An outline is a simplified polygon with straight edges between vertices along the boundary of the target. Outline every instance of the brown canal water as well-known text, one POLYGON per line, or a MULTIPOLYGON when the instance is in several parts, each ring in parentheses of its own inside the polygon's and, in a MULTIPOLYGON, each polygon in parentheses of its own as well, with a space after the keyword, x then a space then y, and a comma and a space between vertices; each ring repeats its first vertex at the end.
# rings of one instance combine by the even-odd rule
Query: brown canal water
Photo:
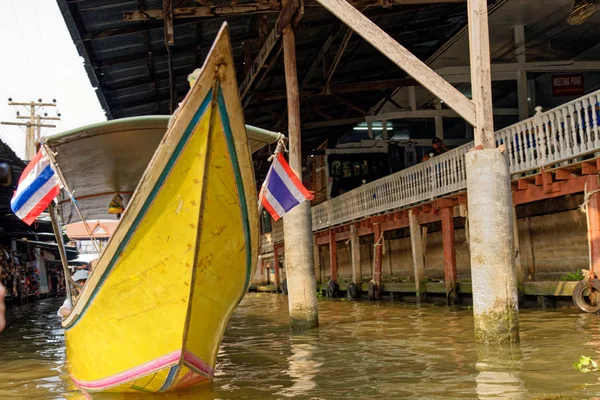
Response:
POLYGON ((571 366, 582 355, 600 359, 600 316, 579 313, 574 309, 542 310, 521 310, 521 341, 520 345, 483 347, 473 344, 472 312, 467 308, 453 309, 430 305, 419 306, 402 303, 335 300, 324 299, 319 302, 321 328, 309 333, 291 336, 287 323, 287 297, 280 295, 251 293, 241 302, 229 324, 220 350, 214 383, 177 394, 118 396, 96 395, 89 397, 78 392, 68 379, 65 364, 63 332, 55 313, 63 300, 49 299, 22 306, 9 307, 8 327, 0 336, 0 399, 282 399, 347 399, 589 399, 600 395, 600 372, 580 373, 571 366))

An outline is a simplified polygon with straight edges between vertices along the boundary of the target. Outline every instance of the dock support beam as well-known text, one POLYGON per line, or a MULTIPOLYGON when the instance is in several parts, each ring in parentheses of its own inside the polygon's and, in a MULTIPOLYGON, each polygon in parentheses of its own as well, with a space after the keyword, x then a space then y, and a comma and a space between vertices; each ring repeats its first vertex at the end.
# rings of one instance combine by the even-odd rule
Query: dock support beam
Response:
POLYGON ((511 343, 519 341, 519 324, 518 301, 513 239, 513 221, 510 176, 506 155, 496 148, 493 124, 488 19, 487 4, 486 0, 468 0, 468 12, 472 98, 475 104, 476 120, 474 135, 476 150, 466 154, 466 162, 469 220, 471 263, 475 340, 481 343, 511 343))
POLYGON ((381 299, 381 286, 382 264, 382 250, 383 232, 380 223, 373 223, 374 241, 374 267, 373 273, 375 285, 375 299, 377 300, 381 299))
POLYGON ((458 301, 457 288, 457 272, 455 246, 455 237, 453 216, 452 212, 452 208, 448 207, 441 208, 442 233, 444 261, 444 268, 446 295, 448 305, 454 305, 458 301))
POLYGON ((596 192, 590 196, 589 193, 600 190, 600 187, 597 174, 596 174, 586 176, 586 191, 589 197, 587 200, 587 216, 588 238, 590 249, 591 267, 596 277, 600 276, 600 193, 596 192))
POLYGON ((418 211, 413 209, 409 211, 410 236, 413 260, 415 285, 416 297, 417 304, 418 303, 426 301, 426 288, 424 272, 424 262, 422 240, 421 226, 419 224, 417 215, 418 211))
POLYGON ((339 281, 338 280, 338 274, 337 251, 337 246, 335 238, 335 234, 333 229, 329 229, 329 236, 330 270, 330 279, 335 282, 339 281))
POLYGON ((276 293, 279 293, 280 285, 280 273, 279 258, 279 253, 278 246, 274 245, 273 248, 273 253, 274 261, 273 266, 274 264, 275 279, 276 293))
POLYGON ((353 223, 351 226, 351 239, 350 243, 351 247, 352 278, 352 280, 356 285, 360 287, 362 280, 360 265, 360 241, 356 227, 353 223))
POLYGON ((523 268, 521 260, 521 254, 519 233, 518 224, 518 220, 515 206, 512 207, 513 221, 513 240, 514 246, 515 268, 517 284, 517 291, 518 295, 519 305, 523 305, 525 300, 524 287, 524 275, 523 268))
MULTIPOLYGON (((318 326, 317 294, 314 268, 313 241, 310 202, 304 201, 284 215, 284 230, 286 261, 286 270, 291 331, 298 331, 313 328, 318 326)), ((283 46, 287 99, 289 146, 289 165, 301 181, 302 178, 301 137, 300 107, 298 83, 296 65, 295 35, 292 25, 287 25, 283 31, 283 46)))

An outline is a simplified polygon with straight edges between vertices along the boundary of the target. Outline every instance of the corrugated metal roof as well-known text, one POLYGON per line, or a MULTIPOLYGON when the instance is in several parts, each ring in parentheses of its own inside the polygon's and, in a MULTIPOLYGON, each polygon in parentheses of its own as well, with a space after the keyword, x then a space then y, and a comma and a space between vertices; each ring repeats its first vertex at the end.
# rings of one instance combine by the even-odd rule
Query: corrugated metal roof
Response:
MULTIPOLYGON (((141 10, 162 10, 162 0, 58 0, 63 15, 81 55, 85 58, 87 71, 94 86, 98 86, 98 96, 112 118, 169 113, 170 97, 168 55, 164 42, 163 20, 139 21, 125 21, 123 12, 141 10)), ((245 77, 244 43, 250 40, 253 58, 257 55, 261 47, 259 18, 266 14, 267 32, 274 26, 278 12, 263 14, 244 14, 198 19, 175 19, 175 43, 171 50, 177 97, 181 100, 188 89, 186 76, 202 63, 223 21, 228 22, 233 44, 233 50, 239 82, 245 77)), ((455 3, 412 6, 392 5, 386 8, 373 4, 362 11, 383 29, 424 61, 466 24, 466 3, 455 3)), ((306 3, 305 13, 296 30, 298 77, 302 81, 328 36, 338 31, 326 58, 331 59, 341 46, 346 29, 337 18, 315 3, 306 3)), ((329 85, 401 78, 406 75, 358 35, 352 34, 329 85)), ((246 122, 272 130, 285 127, 286 101, 281 95, 285 89, 285 81, 282 56, 275 58, 277 46, 266 63, 274 64, 265 79, 258 85, 256 80, 251 90, 255 92, 245 109, 246 122)), ((335 95, 302 96, 301 111, 303 124, 334 119, 358 117, 392 92, 392 88, 387 89, 346 93, 335 95)), ((350 129, 351 123, 346 125, 304 131, 305 144, 316 145, 328 136, 331 142, 350 129)), ((306 88, 316 92, 321 91, 326 79, 320 64, 306 88)), ((174 0, 174 7, 199 7, 198 1, 174 0)), ((229 1, 213 1, 214 5, 229 5, 229 1)), ((236 5, 243 5, 249 2, 240 2, 236 5)))

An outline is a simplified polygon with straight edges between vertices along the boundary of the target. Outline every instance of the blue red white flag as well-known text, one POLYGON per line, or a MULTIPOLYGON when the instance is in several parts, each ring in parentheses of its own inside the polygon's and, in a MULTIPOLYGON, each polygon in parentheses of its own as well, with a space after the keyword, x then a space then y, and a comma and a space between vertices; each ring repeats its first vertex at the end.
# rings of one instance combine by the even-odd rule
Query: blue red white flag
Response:
POLYGON ((17 216, 27 224, 31 225, 37 218, 59 194, 61 187, 59 178, 43 148, 41 148, 26 167, 22 173, 15 193, 11 201, 11 209, 17 216))
POLYGON ((286 161, 282 153, 278 153, 271 166, 261 189, 259 196, 259 201, 263 206, 271 215, 276 222, 280 218, 287 212, 305 200, 313 200, 313 195, 303 185, 286 161))

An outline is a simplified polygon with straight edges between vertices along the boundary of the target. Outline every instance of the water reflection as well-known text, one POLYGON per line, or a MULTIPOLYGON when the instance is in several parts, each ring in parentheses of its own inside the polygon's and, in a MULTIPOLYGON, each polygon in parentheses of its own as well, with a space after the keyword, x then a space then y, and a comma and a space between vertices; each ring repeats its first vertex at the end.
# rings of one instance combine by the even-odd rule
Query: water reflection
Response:
POLYGON ((287 397, 292 397, 301 396, 316 388, 317 384, 314 378, 319 375, 322 362, 317 361, 316 353, 317 347, 315 344, 319 339, 318 330, 300 335, 293 335, 290 339, 290 344, 291 354, 288 358, 289 367, 287 372, 292 382, 291 386, 281 390, 278 394, 287 397))
POLYGON ((141 394, 119 395, 96 394, 92 396, 81 393, 69 382, 65 368, 63 333, 55 313, 62 299, 47 300, 9 309, 8 318, 10 325, 0 336, 0 399, 219 399, 277 399, 294 397, 308 399, 352 398, 385 399, 440 399, 455 398, 510 399, 589 398, 600 395, 599 374, 581 374, 571 366, 582 355, 600 357, 600 317, 569 310, 542 311, 526 310, 521 313, 521 344, 513 347, 478 347, 473 344, 473 313, 467 309, 385 302, 322 300, 319 305, 321 327, 317 330, 300 335, 290 335, 287 296, 249 294, 236 310, 228 327, 219 352, 214 383, 176 393, 149 395, 141 394))
POLYGON ((520 376, 522 365, 523 356, 519 345, 508 345, 504 346, 490 345, 477 345, 477 362, 475 367, 479 372, 476 377, 476 392, 479 399, 524 399, 527 392, 524 383, 520 376))

